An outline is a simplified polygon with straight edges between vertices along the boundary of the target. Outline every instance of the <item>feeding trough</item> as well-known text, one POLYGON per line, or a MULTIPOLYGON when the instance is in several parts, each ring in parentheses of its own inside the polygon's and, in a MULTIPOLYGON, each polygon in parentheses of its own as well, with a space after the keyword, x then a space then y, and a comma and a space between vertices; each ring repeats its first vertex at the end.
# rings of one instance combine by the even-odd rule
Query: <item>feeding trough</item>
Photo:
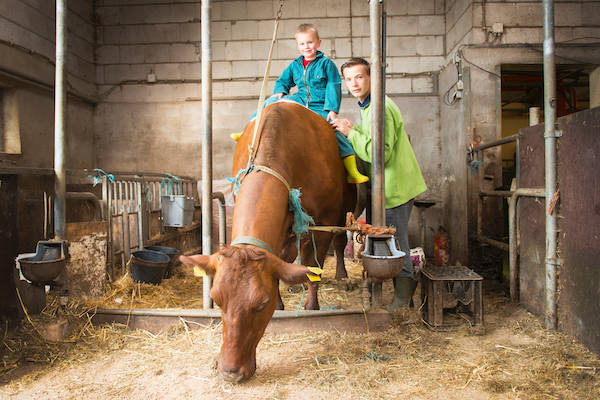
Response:
POLYGON ((170 261, 169 256, 162 252, 144 249, 132 252, 130 270, 133 281, 143 283, 156 284, 160 284, 170 261))
POLYGON ((146 250, 157 251, 166 254, 170 259, 170 260, 165 270, 164 277, 169 279, 174 266, 177 261, 177 258, 180 253, 178 249, 173 248, 164 246, 152 245, 154 246, 147 246, 143 248, 146 250))
POLYGON ((48 285, 55 281, 65 268, 68 257, 68 243, 65 241, 38 241, 35 254, 23 254, 17 257, 17 265, 23 277, 28 281, 38 286, 48 285))

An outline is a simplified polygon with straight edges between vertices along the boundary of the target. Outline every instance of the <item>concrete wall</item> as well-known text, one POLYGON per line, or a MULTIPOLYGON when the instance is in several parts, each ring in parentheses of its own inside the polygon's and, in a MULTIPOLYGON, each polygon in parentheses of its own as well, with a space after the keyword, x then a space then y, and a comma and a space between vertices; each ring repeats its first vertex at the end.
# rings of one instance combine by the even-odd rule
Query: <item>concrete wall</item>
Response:
MULTIPOLYGON (((0 154, 0 165, 46 168, 53 168, 54 128, 54 101, 53 97, 55 34, 55 10, 53 1, 29 0, 0 1, 0 85, 15 96, 18 115, 17 120, 19 135, 9 138, 18 143, 19 151, 10 151, 11 155, 0 154)), ((69 1, 68 20, 69 29, 67 62, 69 99, 67 143, 69 154, 67 168, 94 167, 95 157, 93 138, 93 103, 96 92, 95 79, 94 52, 95 37, 92 0, 69 1)))

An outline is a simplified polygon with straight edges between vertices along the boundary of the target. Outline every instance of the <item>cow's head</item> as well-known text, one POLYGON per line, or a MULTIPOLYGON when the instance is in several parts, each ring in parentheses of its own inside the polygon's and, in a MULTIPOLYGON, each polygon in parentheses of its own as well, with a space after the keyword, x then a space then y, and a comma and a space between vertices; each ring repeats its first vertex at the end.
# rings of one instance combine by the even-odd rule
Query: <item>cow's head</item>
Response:
POLYGON ((213 285, 210 293, 212 298, 221 309, 223 328, 223 339, 218 368, 224 379, 237 383, 249 378, 254 374, 256 367, 256 348, 274 312, 278 297, 277 278, 289 283, 299 283, 307 280, 308 268, 302 265, 286 263, 277 257, 265 251, 247 247, 223 246, 219 251, 211 255, 180 256, 180 262, 190 266, 199 266, 208 274, 213 277, 213 285))

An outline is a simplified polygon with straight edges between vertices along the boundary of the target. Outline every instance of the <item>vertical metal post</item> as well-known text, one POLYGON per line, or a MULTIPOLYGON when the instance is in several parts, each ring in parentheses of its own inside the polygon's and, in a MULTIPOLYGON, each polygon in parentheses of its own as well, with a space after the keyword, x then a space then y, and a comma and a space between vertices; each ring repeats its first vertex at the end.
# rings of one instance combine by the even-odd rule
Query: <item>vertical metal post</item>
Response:
POLYGON ((66 113, 67 102, 65 68, 66 70, 67 36, 67 28, 66 24, 67 12, 67 0, 56 0, 56 32, 55 75, 55 93, 54 156, 55 184, 54 220, 55 226, 55 239, 65 239, 66 223, 66 113))
MULTIPOLYGON (((206 255, 210 255, 212 251, 212 155, 212 65, 211 42, 211 4, 210 0, 201 0, 201 11, 202 79, 202 108, 203 124, 202 147, 202 254, 206 255)), ((210 291, 212 280, 207 274, 203 280, 203 309, 209 309, 213 307, 210 291)))
POLYGON ((382 59, 382 0, 370 0, 370 24, 371 46, 371 100, 373 109, 372 126, 371 128, 372 140, 372 223, 376 226, 380 226, 385 225, 385 199, 384 166, 384 96, 382 84, 383 80, 382 59))
POLYGON ((546 278, 546 307, 545 324, 548 329, 555 329, 557 325, 556 316, 556 253, 557 243, 556 220, 556 213, 554 209, 550 215, 547 211, 552 198, 557 189, 556 174, 556 106, 556 76, 554 30, 554 0, 543 0, 544 31, 543 54, 544 87, 545 153, 546 225, 546 258, 545 262, 546 278))

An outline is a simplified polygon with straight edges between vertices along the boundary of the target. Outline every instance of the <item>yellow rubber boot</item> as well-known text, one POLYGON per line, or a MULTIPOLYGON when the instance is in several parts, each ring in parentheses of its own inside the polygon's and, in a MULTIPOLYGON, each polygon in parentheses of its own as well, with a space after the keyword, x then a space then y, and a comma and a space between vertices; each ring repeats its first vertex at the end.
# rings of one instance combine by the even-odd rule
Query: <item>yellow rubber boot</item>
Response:
POLYGON ((230 137, 237 142, 240 138, 242 136, 243 132, 238 132, 234 133, 232 133, 231 132, 230 137))
POLYGON ((342 159, 346 170, 348 174, 347 177, 347 181, 350 183, 360 184, 368 181, 369 179, 367 176, 363 175, 359 172, 357 168, 356 159, 354 155, 350 155, 342 159))

